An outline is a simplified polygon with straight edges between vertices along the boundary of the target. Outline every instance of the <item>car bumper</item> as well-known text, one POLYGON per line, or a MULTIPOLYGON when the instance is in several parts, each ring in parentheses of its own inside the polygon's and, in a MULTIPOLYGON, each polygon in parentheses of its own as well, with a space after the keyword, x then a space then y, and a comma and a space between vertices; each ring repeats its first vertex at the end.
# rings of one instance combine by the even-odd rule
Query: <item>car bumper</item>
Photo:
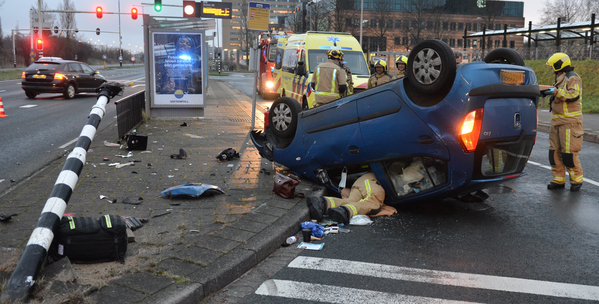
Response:
POLYGON ((64 92, 65 88, 63 83, 38 83, 22 82, 22 89, 24 90, 33 91, 41 93, 60 93, 64 92))

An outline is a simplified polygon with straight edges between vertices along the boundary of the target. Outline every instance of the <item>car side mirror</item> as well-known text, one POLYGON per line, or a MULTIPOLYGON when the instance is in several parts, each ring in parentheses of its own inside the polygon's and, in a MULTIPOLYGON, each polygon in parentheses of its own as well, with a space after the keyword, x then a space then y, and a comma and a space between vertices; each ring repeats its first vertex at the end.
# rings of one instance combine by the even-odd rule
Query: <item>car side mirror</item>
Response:
POLYGON ((304 75, 306 74, 306 70, 305 65, 303 61, 299 61, 298 63, 297 72, 298 75, 304 75))

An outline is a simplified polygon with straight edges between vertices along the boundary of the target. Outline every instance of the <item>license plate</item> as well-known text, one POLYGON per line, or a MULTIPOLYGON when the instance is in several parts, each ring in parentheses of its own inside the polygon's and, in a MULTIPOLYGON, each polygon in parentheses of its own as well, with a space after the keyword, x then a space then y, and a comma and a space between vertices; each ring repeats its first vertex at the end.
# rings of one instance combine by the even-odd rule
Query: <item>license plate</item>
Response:
POLYGON ((514 85, 519 85, 524 83, 524 71, 519 71, 501 70, 500 73, 500 79, 502 83, 514 85))
POLYGON ((34 77, 32 78, 41 79, 45 79, 46 77, 46 75, 41 75, 36 74, 32 76, 34 77))

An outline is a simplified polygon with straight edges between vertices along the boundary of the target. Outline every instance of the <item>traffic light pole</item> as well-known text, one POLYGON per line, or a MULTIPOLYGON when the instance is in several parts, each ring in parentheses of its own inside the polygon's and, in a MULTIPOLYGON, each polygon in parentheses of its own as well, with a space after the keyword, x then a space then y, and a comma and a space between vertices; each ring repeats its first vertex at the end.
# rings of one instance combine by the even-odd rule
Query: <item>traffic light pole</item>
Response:
MULTIPOLYGON (((41 16, 42 6, 42 0, 38 0, 38 16, 39 28, 38 35, 39 33, 38 39, 42 39, 43 42, 42 31, 42 20, 41 16)), ((40 50, 38 53, 39 57, 43 57, 43 50, 40 50)))
POLYGON ((119 57, 120 67, 122 67, 123 52, 122 51, 122 42, 121 27, 120 10, 120 0, 118 2, 119 21, 119 50, 120 54, 119 57))

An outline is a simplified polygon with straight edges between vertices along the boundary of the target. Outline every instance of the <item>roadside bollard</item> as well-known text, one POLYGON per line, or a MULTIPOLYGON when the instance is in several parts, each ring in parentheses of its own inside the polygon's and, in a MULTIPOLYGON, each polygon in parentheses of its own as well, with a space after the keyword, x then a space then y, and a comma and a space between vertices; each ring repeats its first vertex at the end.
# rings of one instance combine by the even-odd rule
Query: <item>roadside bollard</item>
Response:
POLYGON ((83 128, 74 148, 68 157, 58 177, 51 193, 42 211, 37 224, 30 237, 26 247, 14 271, 5 286, 0 299, 0 303, 26 302, 31 289, 35 282, 42 266, 54 237, 54 233, 59 224, 86 160, 86 154, 102 119, 105 113, 105 107, 112 97, 123 92, 123 84, 113 82, 104 84, 97 89, 98 94, 97 103, 92 107, 86 124, 83 128))
POLYGON ((3 117, 7 117, 7 115, 5 113, 3 105, 2 99, 0 96, 0 117, 5 118, 3 117))

